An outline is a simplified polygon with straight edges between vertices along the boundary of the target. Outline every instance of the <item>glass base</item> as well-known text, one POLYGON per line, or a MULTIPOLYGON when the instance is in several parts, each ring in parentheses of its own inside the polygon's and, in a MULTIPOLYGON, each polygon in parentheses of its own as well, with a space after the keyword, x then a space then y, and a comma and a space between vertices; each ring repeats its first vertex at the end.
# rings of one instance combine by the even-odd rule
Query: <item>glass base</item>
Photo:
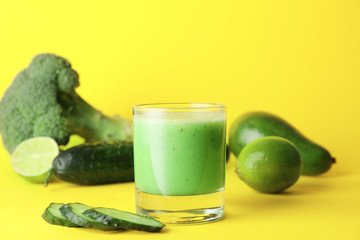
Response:
POLYGON ((189 223, 203 223, 218 220, 224 215, 224 188, 214 193, 200 195, 178 196, 168 196, 148 194, 136 189, 136 210, 138 214, 153 217, 164 223, 188 224, 189 223))

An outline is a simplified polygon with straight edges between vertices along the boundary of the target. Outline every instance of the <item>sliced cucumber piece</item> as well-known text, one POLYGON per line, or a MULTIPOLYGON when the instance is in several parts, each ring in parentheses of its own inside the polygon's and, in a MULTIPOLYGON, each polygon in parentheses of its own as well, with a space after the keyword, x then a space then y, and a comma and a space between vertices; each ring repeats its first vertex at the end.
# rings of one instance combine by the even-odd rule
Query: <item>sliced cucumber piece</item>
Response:
POLYGON ((161 230, 165 225, 162 223, 152 218, 139 215, 135 214, 114 209, 98 207, 98 208, 89 209, 83 212, 83 216, 84 215, 92 219, 107 225, 120 228, 136 230, 141 231, 156 232, 161 230))
POLYGON ((63 206, 64 206, 64 204, 58 203, 51 203, 45 210, 43 214, 42 213, 42 218, 47 222, 51 224, 64 226, 69 227, 81 227, 78 225, 73 223, 67 219, 63 216, 62 215, 59 209, 63 206))
POLYGON ((104 224, 104 223, 96 221, 91 218, 87 216, 82 214, 85 211, 90 209, 92 208, 88 206, 80 203, 70 203, 63 206, 59 209, 62 215, 67 219, 73 223, 79 225, 83 227, 91 228, 105 231, 118 230, 121 228, 117 227, 116 227, 104 224))

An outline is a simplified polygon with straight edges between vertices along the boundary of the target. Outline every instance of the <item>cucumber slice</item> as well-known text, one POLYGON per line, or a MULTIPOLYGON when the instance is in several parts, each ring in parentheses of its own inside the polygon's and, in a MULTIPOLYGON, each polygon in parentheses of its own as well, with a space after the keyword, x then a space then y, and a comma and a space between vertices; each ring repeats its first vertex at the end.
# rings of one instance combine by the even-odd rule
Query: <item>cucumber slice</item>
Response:
POLYGON ((82 214, 92 219, 102 223, 110 226, 141 231, 156 232, 161 230, 165 225, 162 223, 152 218, 139 215, 135 214, 114 209, 106 208, 98 207, 100 208, 95 208, 87 210, 82 214))
POLYGON ((106 231, 117 230, 121 228, 112 226, 96 221, 91 218, 87 216, 82 214, 82 213, 87 210, 92 208, 88 206, 80 203, 70 203, 63 206, 59 209, 62 215, 71 222, 80 226, 90 228, 106 231))
POLYGON ((63 206, 64 206, 64 204, 58 203, 51 203, 45 210, 43 214, 42 213, 42 218, 47 222, 51 224, 64 226, 69 227, 81 227, 78 225, 73 223, 67 219, 63 216, 62 215, 59 209, 63 206))

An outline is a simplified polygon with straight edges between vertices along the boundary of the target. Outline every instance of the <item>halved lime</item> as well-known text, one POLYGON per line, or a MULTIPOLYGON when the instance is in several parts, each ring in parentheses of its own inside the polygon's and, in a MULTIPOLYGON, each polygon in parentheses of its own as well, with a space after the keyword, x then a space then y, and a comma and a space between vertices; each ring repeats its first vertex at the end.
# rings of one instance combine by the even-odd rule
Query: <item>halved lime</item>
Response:
POLYGON ((59 149, 58 145, 55 140, 49 137, 37 137, 29 139, 22 142, 16 147, 11 156, 11 164, 14 171, 28 180, 34 182, 42 182, 45 180, 47 173, 52 169, 52 163, 54 159, 59 153, 59 149))

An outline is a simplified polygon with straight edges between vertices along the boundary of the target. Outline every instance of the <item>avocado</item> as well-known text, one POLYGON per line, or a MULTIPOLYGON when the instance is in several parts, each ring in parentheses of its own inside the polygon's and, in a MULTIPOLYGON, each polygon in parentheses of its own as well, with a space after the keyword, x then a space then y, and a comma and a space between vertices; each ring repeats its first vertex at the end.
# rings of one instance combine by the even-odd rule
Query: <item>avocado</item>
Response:
POLYGON ((284 120, 279 117, 269 113, 263 112, 251 112, 243 115, 236 119, 229 131, 229 148, 231 152, 237 156, 246 145, 255 140, 267 136, 277 136, 285 138, 295 144, 299 151, 304 164, 302 171, 302 175, 316 175, 324 173, 329 170, 332 164, 335 160, 326 149, 308 139, 292 126, 284 120))

